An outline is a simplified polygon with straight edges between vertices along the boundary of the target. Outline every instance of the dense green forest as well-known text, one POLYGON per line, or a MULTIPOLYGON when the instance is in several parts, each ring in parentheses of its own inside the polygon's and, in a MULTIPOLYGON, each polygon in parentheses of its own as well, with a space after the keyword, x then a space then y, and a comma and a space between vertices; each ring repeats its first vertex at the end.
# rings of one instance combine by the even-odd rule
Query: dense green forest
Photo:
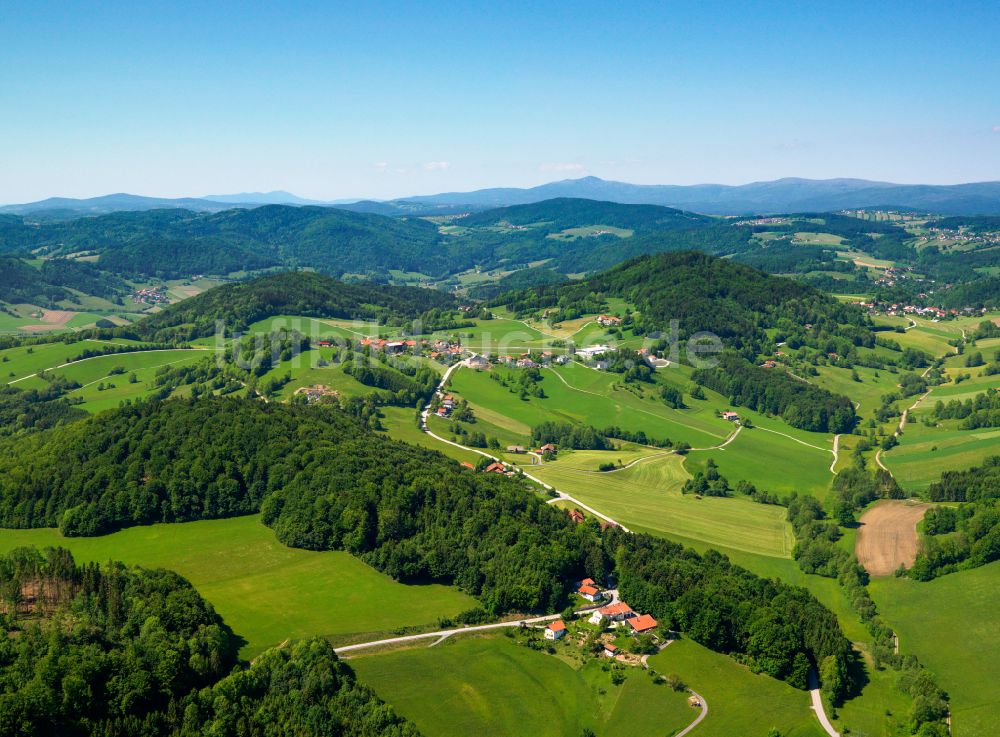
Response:
POLYGON ((266 652, 246 669, 237 667, 236 653, 239 643, 211 607, 185 580, 170 571, 127 568, 119 563, 77 565, 67 550, 22 548, 0 558, 0 733, 8 737, 183 737, 288 734, 343 735, 347 737, 416 737, 418 733, 358 681, 325 640, 317 639, 266 652))
POLYGON ((118 332, 149 340, 186 339, 213 335, 220 321, 228 331, 243 331, 252 323, 274 315, 288 315, 404 322, 424 317, 428 328, 451 324, 456 303, 453 297, 435 290, 362 283, 345 283, 314 272, 285 272, 248 281, 224 285, 170 306, 133 327, 118 332))
POLYGON ((23 390, 7 385, 0 386, 0 437, 47 429, 86 417, 87 413, 75 407, 62 397, 64 385, 54 382, 42 390, 23 390))
POLYGON ((781 417, 792 426, 811 431, 835 433, 851 432, 857 421, 853 404, 846 396, 834 394, 824 389, 797 379, 782 371, 761 368, 732 353, 723 353, 716 367, 697 369, 691 377, 695 382, 727 396, 732 404, 781 417))
POLYGON ((1000 456, 994 456, 985 460, 981 466, 962 471, 945 471, 939 481, 931 485, 927 496, 934 502, 965 502, 960 506, 935 506, 926 513, 924 521, 924 547, 907 575, 918 580, 926 580, 955 571, 984 565, 1000 559, 1000 456))
MULTIPOLYGON (((911 279, 891 287, 875 285, 866 268, 835 258, 835 251, 851 249, 889 260, 939 282, 933 301, 949 306, 996 304, 1000 291, 985 271, 1000 265, 1000 250, 988 248, 943 251, 932 245, 915 250, 912 235, 899 225, 828 213, 798 213, 764 224, 715 218, 666 207, 563 198, 437 219, 391 216, 333 208, 268 205, 256 208, 196 213, 180 209, 163 209, 62 219, 33 218, 4 214, 0 219, 0 254, 57 256, 81 252, 94 253, 97 263, 66 261, 54 268, 67 272, 49 276, 20 272, 9 291, 11 297, 33 296, 32 303, 57 301, 61 293, 45 291, 65 286, 112 299, 122 292, 121 278, 187 278, 195 274, 221 275, 308 267, 344 279, 389 280, 394 270, 421 273, 457 286, 457 274, 469 269, 519 271, 544 261, 539 272, 510 278, 505 288, 520 288, 554 281, 556 277, 594 273, 645 254, 693 250, 736 259, 773 273, 794 274, 797 279, 834 291, 848 284, 893 301, 892 294, 911 301, 927 284, 911 279), (805 246, 791 241, 798 232, 834 234, 845 240, 836 248, 805 246), (605 233, 594 225, 618 230, 605 233), (758 238, 762 232, 779 239, 758 238)), ((958 218, 930 223, 948 228, 967 222, 976 233, 992 227, 990 218, 958 218)), ((492 298, 498 291, 490 285, 478 287, 478 297, 492 298)))
POLYGON ((686 627, 693 610, 683 603, 668 609, 694 586, 729 592, 725 605, 699 615, 711 618, 691 636, 724 652, 742 653, 780 677, 793 677, 793 661, 800 652, 817 665, 829 657, 846 658, 849 649, 833 617, 819 618, 822 608, 813 598, 778 583, 765 584, 753 575, 711 556, 704 558, 676 546, 629 535, 605 539, 596 524, 578 526, 515 478, 470 472, 440 454, 393 441, 372 432, 335 408, 208 398, 131 404, 74 424, 4 441, 0 449, 0 525, 21 527, 58 525, 66 535, 93 535, 131 525, 238 515, 258 511, 286 545, 317 550, 344 549, 400 581, 453 583, 479 598, 486 612, 561 610, 574 582, 586 574, 600 581, 617 572, 624 580, 633 565, 669 571, 682 558, 684 573, 665 577, 656 590, 646 590, 651 610, 686 627), (792 648, 765 656, 753 647, 742 614, 790 598, 813 613, 800 620, 775 610, 768 615, 791 633, 792 648), (646 551, 630 559, 631 549, 646 551))
POLYGON ((119 564, 77 566, 66 549, 49 549, 43 554, 32 548, 20 548, 0 558, 0 735, 142 735, 164 733, 166 712, 172 708, 176 720, 176 700, 221 678, 235 666, 238 643, 211 607, 185 580, 170 571, 129 569, 119 564))
POLYGON ((556 232, 588 224, 597 224, 640 231, 683 229, 715 223, 715 218, 672 208, 655 205, 637 205, 573 198, 556 198, 536 203, 498 208, 474 213, 458 218, 454 222, 465 227, 508 225, 539 226, 547 232, 556 232))
POLYGON ((630 260, 586 280, 530 289, 503 296, 496 300, 520 315, 556 311, 556 319, 573 317, 602 309, 608 297, 621 298, 634 305, 639 314, 632 317, 633 328, 637 334, 649 335, 669 332, 672 321, 677 321, 680 339, 685 339, 701 331, 715 332, 728 346, 747 349, 753 356, 769 342, 765 328, 825 324, 850 336, 853 342, 873 341, 868 328, 868 320, 860 311, 840 303, 814 289, 791 280, 773 277, 741 264, 695 252, 652 254, 630 260))
POLYGON ((345 273, 385 273, 391 268, 441 273, 450 270, 450 262, 461 256, 442 246, 435 226, 420 219, 399 219, 344 211, 332 208, 269 205, 251 209, 236 209, 215 213, 196 213, 180 209, 161 209, 139 212, 121 212, 63 221, 15 222, 7 215, 0 231, 0 252, 21 253, 42 248, 51 253, 69 253, 89 250, 100 251, 99 267, 156 278, 181 278, 197 273, 220 273, 273 266, 311 266, 338 276, 345 273))

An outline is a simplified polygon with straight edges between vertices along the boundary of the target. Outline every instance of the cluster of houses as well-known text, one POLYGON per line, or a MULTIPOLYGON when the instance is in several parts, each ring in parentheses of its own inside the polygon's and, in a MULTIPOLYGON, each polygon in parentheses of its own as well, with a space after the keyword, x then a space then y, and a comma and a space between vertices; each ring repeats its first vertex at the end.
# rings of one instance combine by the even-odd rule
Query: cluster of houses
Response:
POLYGON ((622 325, 622 318, 615 316, 607 315, 599 315, 596 320, 599 325, 606 327, 617 327, 622 325))
POLYGON ((438 417, 445 418, 450 416, 454 408, 455 400, 453 395, 449 394, 445 394, 442 398, 441 403, 435 413, 438 417))
MULTIPOLYGON (((626 602, 614 602, 594 610, 588 620, 593 625, 602 626, 625 627, 632 635, 652 634, 658 626, 657 620, 649 614, 638 614, 626 602)), ((577 592, 580 596, 596 604, 607 598, 607 594, 589 577, 580 582, 577 592)), ((566 624, 561 619, 550 623, 545 627, 544 638, 551 640, 560 640, 567 632, 566 624)), ((618 649, 613 643, 607 642, 604 647, 605 655, 616 658, 619 654, 618 649)))
MULTIPOLYGON (((882 303, 874 301, 855 301, 854 304, 866 310, 871 314, 882 314, 901 317, 913 315, 939 320, 959 315, 959 311, 955 309, 946 310, 941 308, 932 306, 922 307, 910 304, 892 303, 882 303)), ((927 294, 919 294, 919 298, 927 298, 927 294)))
MULTIPOLYGON (((494 461, 483 468, 483 473, 495 473, 511 477, 516 475, 516 471, 499 461, 494 461)), ((475 467, 470 463, 466 462, 462 462, 461 465, 469 469, 474 469, 475 467)))
MULTIPOLYGON (((546 453, 555 453, 557 450, 557 446, 551 443, 546 443, 533 451, 530 451, 538 455, 542 455, 546 453)), ((526 447, 518 445, 510 445, 506 447, 506 452, 514 454, 523 454, 529 452, 529 451, 526 447)))
POLYGON ((154 288, 143 288, 134 292, 131 296, 132 302, 136 304, 147 304, 151 305, 160 304, 165 304, 169 302, 168 296, 154 288))
MULTIPOLYGON (((438 339, 433 341, 424 339, 420 340, 396 338, 392 339, 375 338, 365 337, 360 342, 360 346, 369 346, 371 349, 391 354, 398 354, 406 352, 417 352, 418 346, 421 351, 427 349, 430 357, 436 359, 443 357, 456 357, 462 355, 465 350, 459 342, 438 339)), ((317 343, 322 346, 323 342, 317 343)))

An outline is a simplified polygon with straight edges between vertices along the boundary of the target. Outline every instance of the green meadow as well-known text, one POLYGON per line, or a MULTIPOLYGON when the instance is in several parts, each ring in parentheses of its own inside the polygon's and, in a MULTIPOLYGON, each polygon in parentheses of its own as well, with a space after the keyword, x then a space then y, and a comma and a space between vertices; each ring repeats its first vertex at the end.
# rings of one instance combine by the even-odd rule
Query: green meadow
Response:
POLYGON ((821 737, 825 734, 810 707, 809 695, 782 682, 762 675, 756 675, 726 656, 715 653, 689 640, 681 639, 649 659, 649 665, 660 673, 680 675, 688 686, 705 698, 709 708, 708 717, 691 733, 700 737, 766 736, 771 727, 778 729, 782 737, 821 737))
MULTIPOLYGON (((695 497, 681 494, 680 487, 689 476, 683 465, 683 456, 667 455, 644 461, 623 470, 605 473, 563 467, 559 461, 529 468, 531 474, 617 520, 627 527, 687 542, 693 540, 712 546, 720 546, 768 556, 789 557, 793 543, 783 508, 758 504, 742 498, 695 497)), ((614 452, 609 452, 608 459, 614 459, 614 452)))
POLYGON ((639 669, 627 669, 624 683, 614 686, 601 661, 591 660, 584 665, 531 649, 501 635, 482 637, 459 637, 434 646, 351 658, 350 663, 361 679, 429 737, 452 737, 456 735, 476 735, 480 737, 556 737, 575 736, 590 728, 596 735, 672 735, 693 721, 698 712, 686 704, 686 695, 654 683, 647 673, 639 669))
POLYGON ((375 639, 398 627, 434 625, 439 617, 452 616, 475 605, 475 600, 456 589, 439 585, 413 586, 400 584, 345 552, 313 552, 283 546, 256 515, 229 519, 138 527, 97 538, 63 538, 56 529, 0 530, 0 553, 22 545, 67 547, 79 561, 121 560, 125 563, 173 570, 186 577, 213 605, 229 626, 247 641, 240 655, 250 657, 285 640, 317 635, 343 640, 375 639))
MULTIPOLYGON (((715 416, 711 409, 703 405, 687 410, 673 410, 658 398, 659 387, 626 387, 616 374, 597 371, 577 363, 544 369, 541 385, 546 398, 530 397, 522 400, 508 388, 490 378, 490 372, 462 370, 452 374, 450 388, 472 405, 475 412, 491 423, 523 437, 530 435, 530 428, 547 421, 589 424, 601 429, 613 425, 633 431, 643 430, 651 437, 685 441, 696 447, 716 445, 727 437, 732 426, 715 416)), ((500 376, 516 378, 514 371, 494 367, 500 376)))
POLYGON ((1000 732, 1000 629, 997 625, 997 613, 1000 609, 1000 561, 980 568, 950 574, 926 583, 894 578, 874 579, 868 587, 883 616, 897 632, 903 652, 914 652, 938 679, 939 685, 949 693, 951 701, 953 732, 956 737, 992 737, 1000 732))

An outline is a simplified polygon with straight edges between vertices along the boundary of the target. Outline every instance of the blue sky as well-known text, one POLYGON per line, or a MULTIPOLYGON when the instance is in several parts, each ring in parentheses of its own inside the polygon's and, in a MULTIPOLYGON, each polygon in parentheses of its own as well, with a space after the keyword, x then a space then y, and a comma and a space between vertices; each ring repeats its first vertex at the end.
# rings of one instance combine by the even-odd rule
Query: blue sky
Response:
POLYGON ((281 188, 319 199, 396 196, 494 186, 527 186, 583 174, 643 183, 738 183, 788 176, 851 176, 903 182, 949 183, 1000 178, 1000 4, 993 2, 748 3, 744 2, 568 3, 226 3, 74 3, 8 0, 0 8, 0 202, 22 202, 54 195, 89 196, 119 191, 171 197, 281 188))

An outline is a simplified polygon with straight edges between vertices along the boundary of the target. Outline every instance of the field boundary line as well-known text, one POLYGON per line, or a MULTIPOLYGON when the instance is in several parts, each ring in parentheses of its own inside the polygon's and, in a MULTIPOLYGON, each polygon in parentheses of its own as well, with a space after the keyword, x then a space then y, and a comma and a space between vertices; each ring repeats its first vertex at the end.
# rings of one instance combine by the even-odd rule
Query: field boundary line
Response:
MULTIPOLYGON (((714 437, 722 438, 726 436, 720 436, 711 431, 696 427, 671 417, 666 417, 662 416, 640 407, 628 407, 629 410, 641 412, 661 421, 672 422, 697 432, 714 437)), ((551 371, 560 379, 565 386, 574 391, 588 394, 599 397, 603 399, 612 399, 606 395, 578 388, 570 384, 560 373, 550 366, 545 366, 551 371)), ((591 370, 597 371, 599 370, 584 364, 579 364, 591 370)))
POLYGON ((56 366, 44 368, 35 373, 7 382, 10 385, 32 378, 36 377, 41 373, 56 370, 88 361, 103 358, 128 354, 152 353, 161 352, 188 351, 209 351, 216 352, 216 349, 205 347, 191 347, 187 348, 154 349, 139 351, 126 351, 114 353, 102 354, 64 363, 56 366))

